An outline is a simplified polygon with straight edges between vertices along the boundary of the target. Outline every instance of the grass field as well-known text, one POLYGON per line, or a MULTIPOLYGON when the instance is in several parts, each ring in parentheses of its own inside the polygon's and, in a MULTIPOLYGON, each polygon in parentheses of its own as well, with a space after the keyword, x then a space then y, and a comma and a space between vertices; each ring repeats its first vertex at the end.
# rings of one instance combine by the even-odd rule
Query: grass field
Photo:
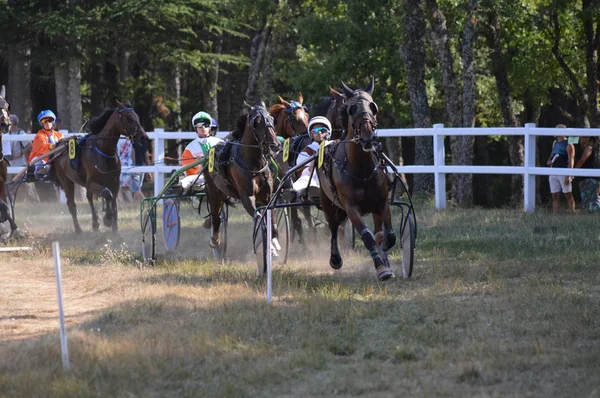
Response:
MULTIPOLYGON (((328 240, 321 229, 318 241, 307 248, 293 247, 289 264, 275 266, 273 275, 274 299, 270 306, 265 299, 266 280, 257 277, 248 218, 235 208, 230 221, 229 238, 231 261, 222 264, 209 259, 208 232, 200 227, 202 220, 186 209, 180 254, 168 254, 158 247, 159 263, 153 268, 139 266, 139 216, 136 208, 121 210, 121 236, 90 232, 89 208, 79 206, 84 234, 75 236, 65 205, 46 204, 35 207, 20 203, 18 220, 33 236, 27 241, 35 250, 21 253, 0 253, 0 396, 113 397, 260 396, 319 397, 341 396, 508 397, 600 397, 600 216, 546 213, 527 214, 514 210, 447 210, 439 212, 426 203, 417 206, 419 227, 414 278, 378 284, 367 251, 347 252, 343 269, 335 272, 328 267, 328 240), (58 239, 62 245, 63 286, 72 371, 63 374, 61 365, 51 241, 58 239)), ((397 264, 399 252, 395 250, 391 259, 397 264)))

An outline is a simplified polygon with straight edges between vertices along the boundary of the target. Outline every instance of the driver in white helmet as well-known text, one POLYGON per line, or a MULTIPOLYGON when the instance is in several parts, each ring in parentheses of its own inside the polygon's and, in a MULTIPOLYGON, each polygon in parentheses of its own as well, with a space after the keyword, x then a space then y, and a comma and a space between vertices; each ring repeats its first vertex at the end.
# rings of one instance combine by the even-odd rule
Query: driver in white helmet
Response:
MULTIPOLYGON (((318 152, 321 142, 325 140, 325 145, 329 145, 332 127, 328 119, 321 116, 315 116, 309 122, 308 127, 308 131, 311 138, 312 142, 301 151, 298 155, 296 162, 298 164, 306 160, 318 152)), ((320 185, 316 171, 312 172, 315 166, 314 160, 300 171, 300 176, 293 184, 293 188, 299 197, 308 193, 308 198, 318 197, 320 185)))
MULTIPOLYGON (((187 145, 183 153, 180 163, 183 167, 197 160, 208 156, 210 148, 223 141, 222 139, 210 135, 212 119, 208 113, 202 111, 195 114, 192 118, 192 124, 197 134, 197 138, 187 145)), ((193 183, 195 189, 201 189, 204 184, 204 178, 202 174, 202 164, 186 170, 186 177, 180 181, 184 192, 188 191, 193 183)))

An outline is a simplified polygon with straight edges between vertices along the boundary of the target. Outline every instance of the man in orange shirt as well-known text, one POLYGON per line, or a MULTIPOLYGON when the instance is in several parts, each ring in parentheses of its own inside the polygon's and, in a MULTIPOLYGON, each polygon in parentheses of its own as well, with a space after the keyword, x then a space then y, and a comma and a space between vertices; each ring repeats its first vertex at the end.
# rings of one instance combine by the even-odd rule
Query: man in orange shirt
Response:
MULTIPOLYGON (((50 110, 44 110, 38 115, 37 119, 42 127, 37 133, 32 143, 32 149, 28 161, 29 164, 34 158, 47 153, 51 150, 54 149, 59 140, 63 138, 63 134, 53 129, 53 126, 57 116, 50 110)), ((27 173, 27 181, 31 181, 35 180, 35 176, 42 176, 47 175, 51 165, 47 165, 48 157, 47 157, 37 162, 34 166, 30 166, 27 173)))

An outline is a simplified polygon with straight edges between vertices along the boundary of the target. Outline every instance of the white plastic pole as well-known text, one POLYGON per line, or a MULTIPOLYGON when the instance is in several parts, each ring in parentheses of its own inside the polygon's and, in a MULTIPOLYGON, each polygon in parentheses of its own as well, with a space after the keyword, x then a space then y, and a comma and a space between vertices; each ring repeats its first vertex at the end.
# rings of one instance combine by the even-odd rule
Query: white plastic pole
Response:
POLYGON ((435 168, 434 175, 435 204, 437 209, 445 209, 447 204, 446 191, 446 174, 440 171, 440 167, 445 165, 445 149, 444 142, 445 138, 444 134, 441 130, 445 126, 442 124, 434 124, 433 128, 434 164, 435 168))
POLYGON ((62 281, 61 268, 60 251, 59 242, 56 241, 52 243, 55 266, 57 293, 59 314, 60 326, 60 339, 63 369, 68 370, 70 369, 70 365, 68 351, 68 344, 64 318, 62 292, 62 281))
POLYGON ((270 303, 272 302, 272 254, 271 250, 272 234, 272 210, 267 208, 266 221, 267 232, 265 249, 268 253, 266 258, 267 270, 267 302, 270 303))

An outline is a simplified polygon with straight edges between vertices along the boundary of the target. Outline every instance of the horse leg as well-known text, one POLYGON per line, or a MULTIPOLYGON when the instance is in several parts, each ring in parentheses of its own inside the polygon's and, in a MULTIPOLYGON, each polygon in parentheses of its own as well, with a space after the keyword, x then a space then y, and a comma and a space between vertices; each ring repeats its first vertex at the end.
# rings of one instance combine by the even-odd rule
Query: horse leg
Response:
POLYGON ((26 236, 18 227, 11 216, 11 212, 9 207, 6 202, 0 199, 0 223, 8 222, 10 226, 10 233, 7 232, 5 237, 2 237, 2 239, 12 237, 16 239, 20 239, 26 236))
POLYGON ((206 196, 209 204, 210 212, 210 217, 212 225, 211 228, 211 237, 209 241, 209 246, 215 250, 220 244, 220 239, 219 235, 220 229, 220 216, 223 205, 227 198, 226 196, 219 191, 212 178, 206 178, 205 180, 207 196, 206 196))
POLYGON ((386 203, 383 208, 381 212, 377 214, 373 212, 373 219, 375 227, 375 233, 378 247, 380 245, 382 250, 386 252, 392 248, 395 244, 396 240, 396 236, 392 226, 391 217, 391 211, 390 207, 388 203, 386 203), (383 226, 383 232, 382 229, 382 224, 383 226))
POLYGON ((0 182, 0 222, 4 222, 8 221, 10 226, 10 236, 16 239, 20 239, 25 237, 25 235, 18 227, 14 221, 11 215, 11 211, 7 203, 8 201, 7 188, 4 182, 0 182))
POLYGON ((296 231, 298 235, 298 241, 301 245, 305 245, 305 240, 304 242, 302 223, 298 213, 298 209, 295 207, 291 207, 290 210, 291 218, 294 231, 296 231))
POLYGON ((334 269, 340 269, 343 264, 343 259, 342 259, 338 244, 338 232, 340 223, 344 221, 347 217, 346 212, 336 206, 332 202, 322 190, 320 196, 321 205, 331 232, 331 238, 330 259, 329 264, 334 269))
POLYGON ((310 207, 306 206, 305 207, 301 207, 301 211, 303 214, 307 222, 310 236, 311 243, 316 241, 316 227, 315 227, 311 213, 310 207))
POLYGON ((382 259, 377 249, 377 244, 375 236, 368 228, 362 219, 356 206, 353 206, 346 198, 342 198, 343 205, 353 226, 359 233, 374 262, 374 265, 377 272, 377 276, 380 281, 384 281, 396 277, 387 263, 382 259))
POLYGON ((220 235, 219 237, 220 229, 220 216, 222 208, 224 201, 220 198, 216 198, 216 200, 212 200, 211 201, 209 197, 210 203, 210 215, 212 223, 212 231, 209 246, 214 249, 218 248, 220 244, 220 235))
POLYGON ((112 208, 113 214, 114 214, 113 218, 112 229, 113 234, 117 234, 118 232, 118 213, 117 196, 113 194, 112 202, 111 200, 110 205, 112 208))
POLYGON ((62 178, 62 175, 60 175, 60 185, 63 189, 65 193, 67 200, 67 205, 72 218, 75 231, 78 234, 82 232, 82 230, 78 221, 77 213, 77 209, 74 198, 75 183, 67 178, 62 178))
POLYGON ((93 194, 92 190, 88 188, 86 191, 86 195, 88 202, 90 206, 92 217, 92 227, 93 231, 98 231, 100 225, 98 219, 98 215, 95 208, 93 200, 93 194))

